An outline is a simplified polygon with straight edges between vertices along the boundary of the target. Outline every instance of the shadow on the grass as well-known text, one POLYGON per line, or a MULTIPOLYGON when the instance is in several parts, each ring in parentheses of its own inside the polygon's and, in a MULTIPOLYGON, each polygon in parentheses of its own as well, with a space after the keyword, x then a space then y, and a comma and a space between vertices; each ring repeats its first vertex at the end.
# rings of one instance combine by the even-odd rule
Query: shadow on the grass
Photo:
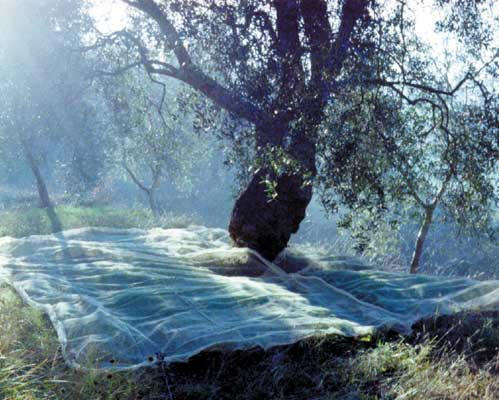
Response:
MULTIPOLYGON (((388 369, 380 376, 363 381, 355 369, 356 357, 391 343, 395 346, 402 345, 417 352, 420 347, 432 343, 428 361, 437 365, 445 360, 462 357, 471 372, 476 374, 481 370, 499 379, 499 311, 461 313, 451 316, 430 318, 419 322, 413 326, 413 334, 404 337, 393 331, 381 332, 377 335, 363 338, 350 338, 330 335, 320 338, 309 338, 290 345, 274 347, 268 350, 257 348, 241 351, 224 352, 218 351, 204 351, 185 362, 143 369, 135 373, 140 381, 151 380, 163 387, 166 395, 166 385, 175 399, 291 399, 389 398, 385 380, 397 375, 397 371, 388 369)), ((489 390, 491 396, 498 394, 499 386, 489 390)), ((390 354, 385 357, 398 357, 398 354, 390 354)))

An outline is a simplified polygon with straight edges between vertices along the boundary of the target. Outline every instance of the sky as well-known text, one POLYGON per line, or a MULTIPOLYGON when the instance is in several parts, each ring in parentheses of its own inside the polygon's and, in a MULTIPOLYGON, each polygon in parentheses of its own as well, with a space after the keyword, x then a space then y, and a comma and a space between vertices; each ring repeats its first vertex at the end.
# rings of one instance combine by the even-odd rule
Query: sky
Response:
MULTIPOLYGON (((103 33, 107 34, 120 29, 126 25, 127 17, 127 7, 121 0, 91 0, 92 5, 91 10, 91 15, 96 21, 98 29, 103 33)), ((450 43, 445 43, 444 39, 434 34, 434 26, 437 16, 434 8, 428 4, 413 9, 416 13, 416 31, 420 37, 424 38, 424 40, 432 44, 435 48, 441 50, 450 43)))
POLYGON ((111 33, 122 28, 126 25, 127 17, 127 7, 121 0, 91 0, 92 5, 90 12, 92 16, 96 21, 96 25, 98 30, 105 34, 111 33))

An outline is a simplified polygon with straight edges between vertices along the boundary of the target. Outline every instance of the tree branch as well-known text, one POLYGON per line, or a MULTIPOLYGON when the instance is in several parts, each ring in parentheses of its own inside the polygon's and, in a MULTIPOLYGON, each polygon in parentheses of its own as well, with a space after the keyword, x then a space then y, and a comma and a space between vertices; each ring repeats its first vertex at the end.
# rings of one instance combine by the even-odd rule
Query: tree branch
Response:
POLYGON ((146 193, 148 194, 150 193, 150 189, 145 186, 145 185, 141 183, 134 173, 128 166, 125 159, 123 161, 123 165, 125 169, 131 178, 134 183, 142 190, 146 193))
POLYGON ((300 28, 299 24, 300 16, 300 8, 297 0, 274 0, 273 5, 276 11, 277 43, 277 55, 280 62, 279 75, 279 91, 276 101, 275 107, 281 110, 279 117, 283 122, 291 119, 299 106, 298 99, 302 96, 304 83, 304 73, 301 61, 301 57, 300 28))
POLYGON ((325 77, 328 58, 330 56, 332 32, 328 17, 326 0, 301 0, 301 13, 303 18, 305 34, 307 36, 311 54, 311 84, 316 90, 320 88, 325 77))
POLYGON ((155 20, 164 36, 166 42, 173 50, 179 64, 179 69, 172 66, 158 61, 141 60, 151 73, 155 73, 175 78, 182 81, 197 90, 203 93, 218 105, 230 112, 255 124, 264 124, 268 119, 267 115, 261 109, 232 92, 201 71, 198 67, 194 65, 175 28, 168 18, 157 4, 152 0, 121 0, 125 3, 143 12, 155 20), (157 68, 153 66, 160 66, 163 68, 157 68))
POLYGON ((376 79, 368 80, 364 81, 365 83, 378 85, 385 86, 393 88, 396 86, 404 86, 413 88, 418 89, 425 92, 438 95, 453 96, 461 87, 464 83, 472 78, 471 74, 467 73, 451 90, 447 90, 436 88, 426 85, 418 83, 409 82, 404 80, 400 81, 389 81, 382 79, 376 79))
POLYGON ((329 59, 329 66, 328 71, 332 78, 336 77, 340 72, 350 46, 350 38, 356 23, 364 14, 370 1, 366 0, 346 0, 342 8, 341 17, 341 21, 337 36, 332 46, 329 59))
POLYGON ((187 50, 183 44, 175 28, 161 9, 153 0, 138 0, 134 1, 128 0, 121 0, 130 6, 135 8, 143 12, 148 15, 156 21, 160 28, 161 32, 165 35, 167 43, 171 46, 178 61, 181 68, 188 67, 192 64, 191 58, 187 50))
POLYGON ((436 206, 441 199, 444 194, 451 179, 454 174, 454 168, 451 166, 444 180, 440 189, 431 204, 433 207, 437 207, 436 206))
POLYGON ((99 70, 95 70, 90 74, 86 77, 91 79, 103 76, 117 76, 121 75, 129 70, 137 67, 142 65, 142 62, 135 62, 118 68, 112 71, 99 70))

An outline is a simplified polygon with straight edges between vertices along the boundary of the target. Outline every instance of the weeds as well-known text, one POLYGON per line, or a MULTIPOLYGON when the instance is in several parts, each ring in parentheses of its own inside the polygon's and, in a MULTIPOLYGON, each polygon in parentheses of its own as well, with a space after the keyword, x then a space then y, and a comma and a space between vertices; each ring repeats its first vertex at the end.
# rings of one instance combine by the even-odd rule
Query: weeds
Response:
MULTIPOLYGON (((59 221, 60 226, 63 230, 86 227, 105 227, 129 229, 134 228, 149 229, 153 227, 170 228, 186 227, 194 222, 192 218, 184 215, 176 216, 167 213, 156 219, 150 211, 142 209, 124 209, 109 207, 95 207, 91 208, 70 206, 56 206, 53 211, 59 221)), ((39 208, 3 211, 0 216, 0 236, 24 237, 30 235, 53 233, 53 225, 48 210, 39 208)))

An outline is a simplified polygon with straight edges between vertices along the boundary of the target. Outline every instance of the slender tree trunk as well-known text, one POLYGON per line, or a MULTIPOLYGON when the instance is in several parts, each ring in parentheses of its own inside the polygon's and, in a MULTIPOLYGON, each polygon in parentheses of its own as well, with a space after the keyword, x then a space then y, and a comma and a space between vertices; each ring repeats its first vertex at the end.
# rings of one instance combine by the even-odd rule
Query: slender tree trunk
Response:
POLYGON ((424 243, 431 224, 433 216, 434 208, 433 206, 430 206, 425 209, 425 215, 420 228, 416 242, 415 248, 412 259, 410 269, 410 273, 413 274, 417 273, 419 270, 420 260, 422 255, 424 243))
POLYGON ((159 209, 157 205, 156 196, 156 191, 159 186, 162 169, 159 167, 155 168, 151 167, 151 171, 153 176, 153 181, 150 187, 145 186, 137 177, 135 174, 126 163, 126 160, 124 160, 123 165, 125 169, 131 178, 134 183, 146 194, 148 199, 150 208, 155 218, 159 217, 159 209))
POLYGON ((156 218, 160 217, 159 216, 159 211, 156 200, 156 195, 155 188, 151 188, 147 193, 150 207, 153 215, 156 218))
POLYGON ((28 143, 23 140, 23 148, 31 170, 35 178, 40 202, 40 206, 43 208, 48 208, 52 207, 46 184, 44 179, 39 168, 39 166, 32 153, 28 143))

